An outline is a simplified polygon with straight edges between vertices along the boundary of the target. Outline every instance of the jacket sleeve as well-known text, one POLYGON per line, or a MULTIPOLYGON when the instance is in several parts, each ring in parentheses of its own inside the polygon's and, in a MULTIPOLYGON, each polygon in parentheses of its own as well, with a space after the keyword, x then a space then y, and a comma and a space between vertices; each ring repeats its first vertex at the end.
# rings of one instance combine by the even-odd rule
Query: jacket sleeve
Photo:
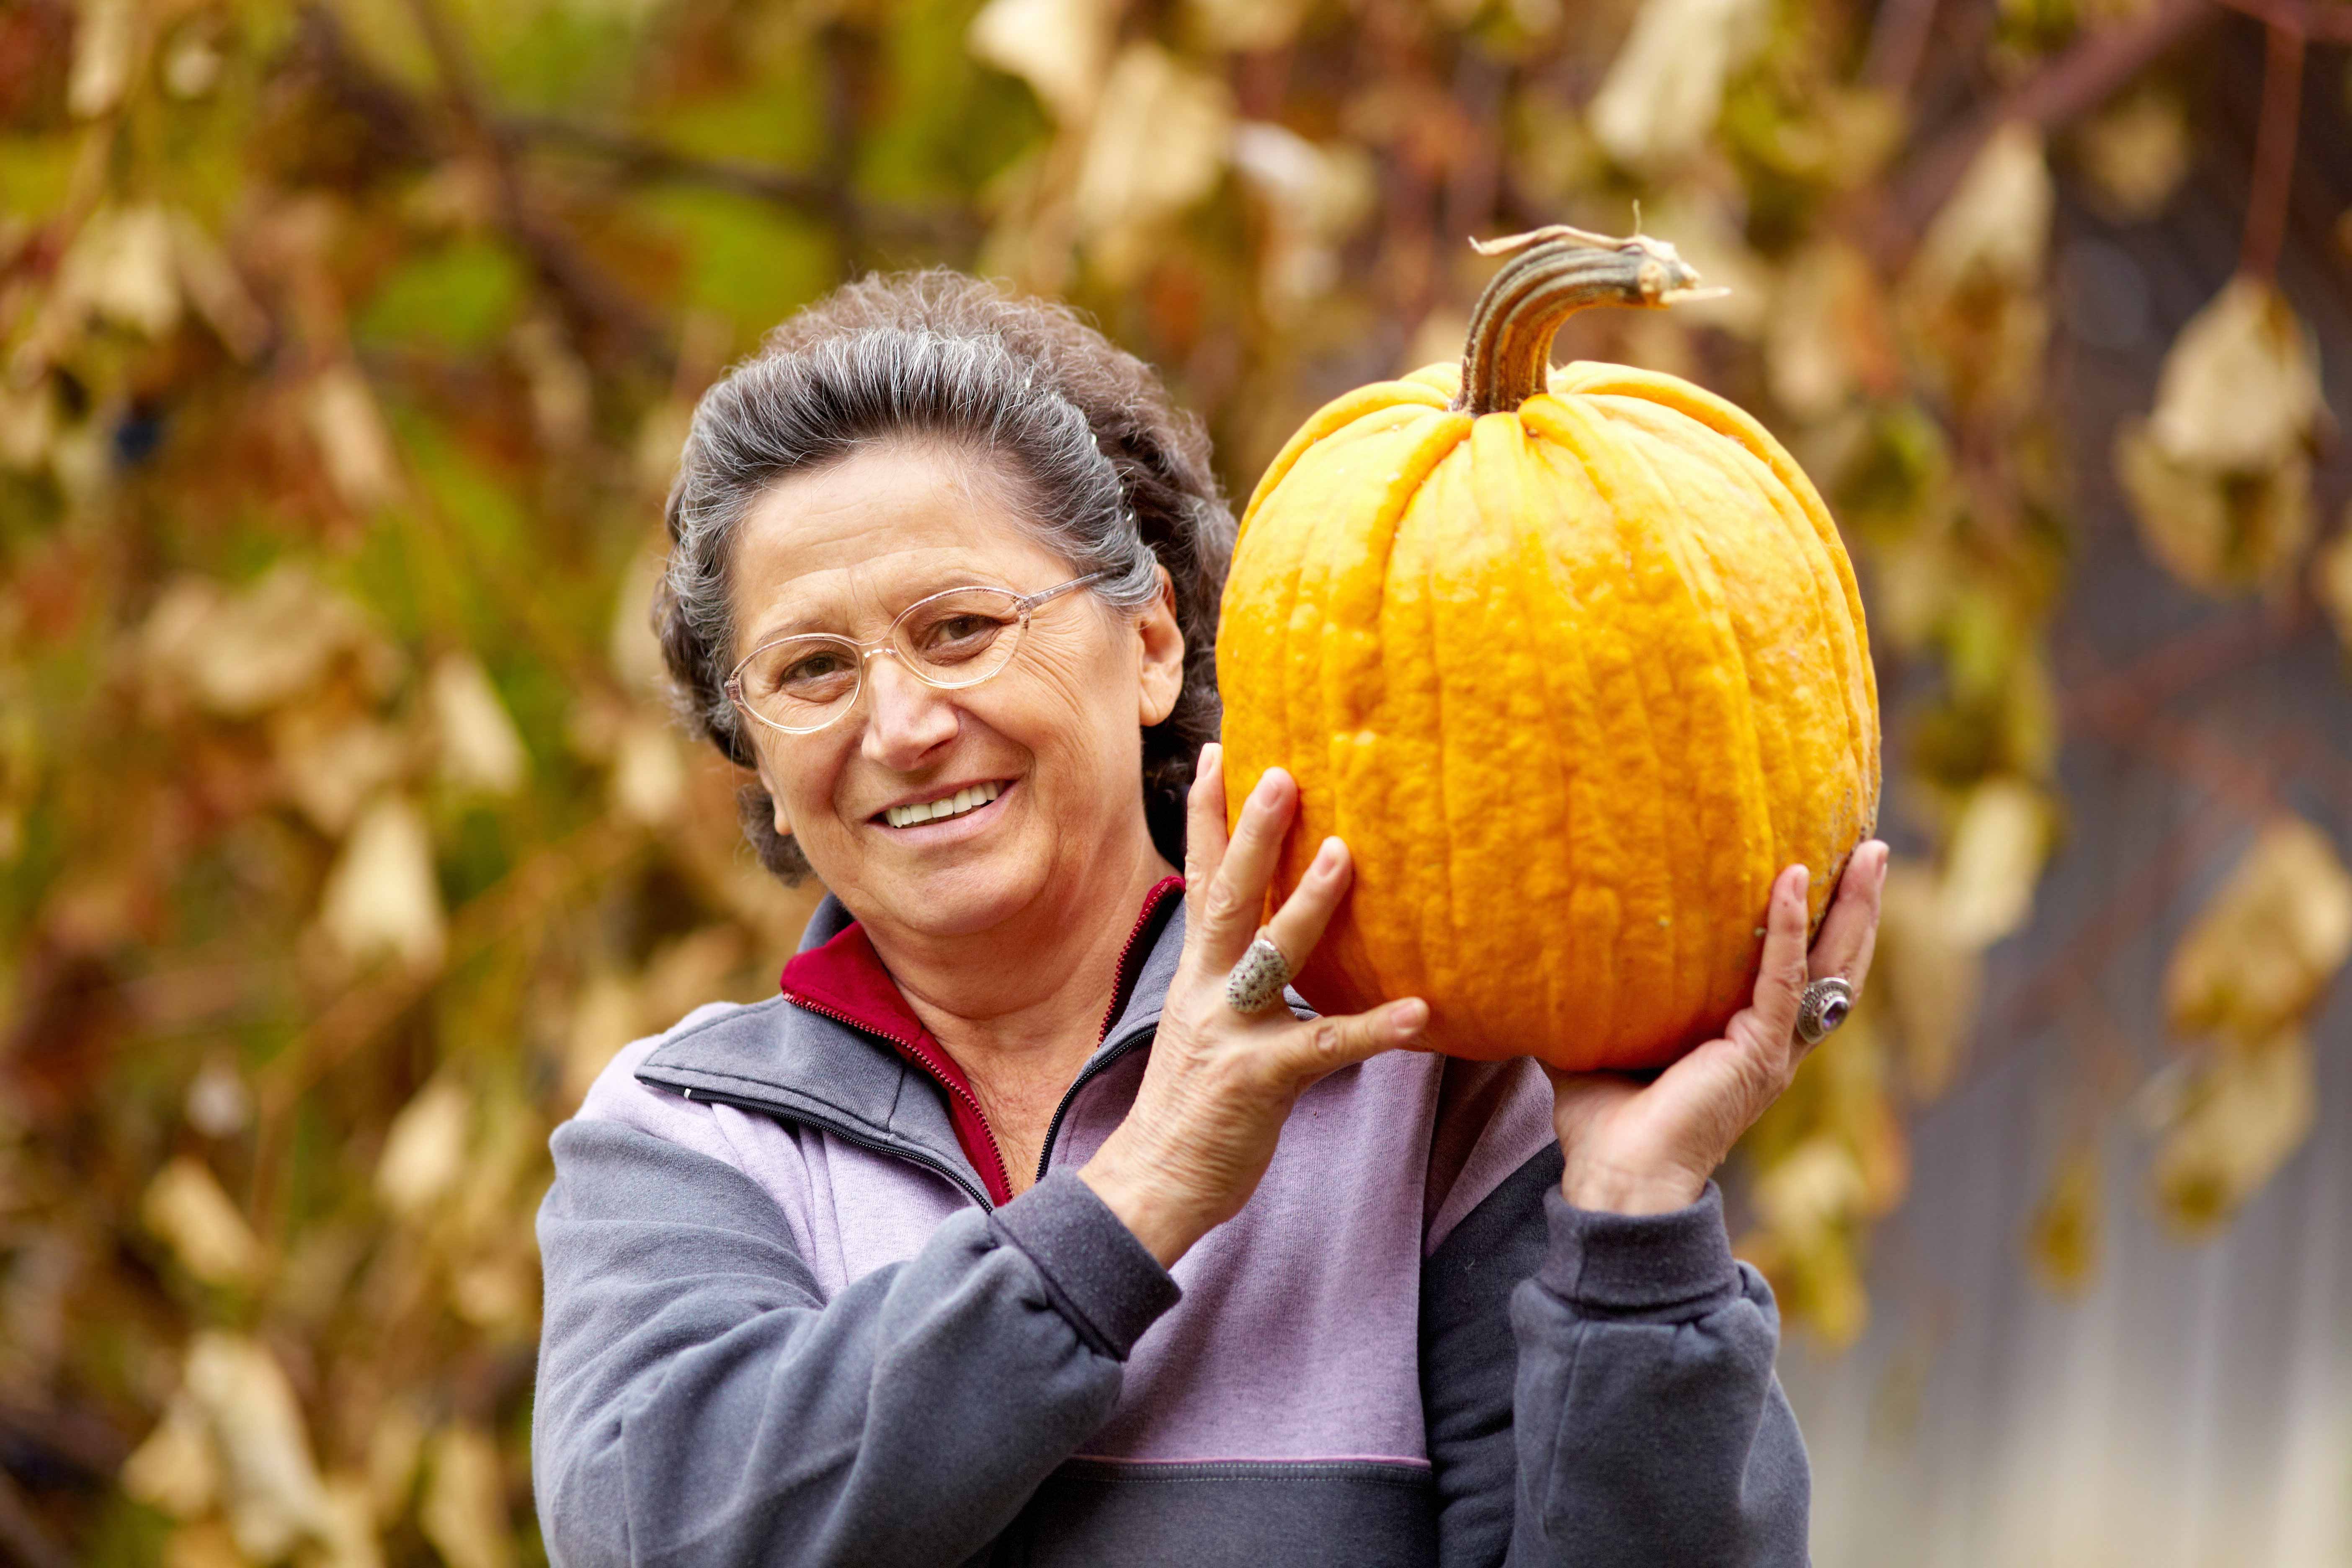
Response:
POLYGON ((774 1201, 734 1166, 618 1122, 573 1121, 554 1134, 556 1178, 538 1216, 546 1293, 534 1417, 532 1468, 543 1533, 555 1568, 635 1564, 945 1564, 971 1557, 1009 1522, 1039 1482, 1108 1416, 1132 1342, 1180 1294, 1158 1262, 1076 1176, 1059 1172, 992 1215, 974 1208, 949 1218, 913 1258, 876 1270, 824 1302, 774 1201))
POLYGON ((1780 1568, 1806 1563, 1810 1476, 1802 1438, 1775 1373, 1778 1311, 1762 1277, 1732 1258, 1718 1190, 1711 1184, 1698 1204, 1669 1215, 1633 1217, 1575 1210, 1559 1194, 1557 1147, 1534 1157, 1468 1215, 1423 1264, 1423 1381, 1444 1568, 1693 1563, 1780 1568))

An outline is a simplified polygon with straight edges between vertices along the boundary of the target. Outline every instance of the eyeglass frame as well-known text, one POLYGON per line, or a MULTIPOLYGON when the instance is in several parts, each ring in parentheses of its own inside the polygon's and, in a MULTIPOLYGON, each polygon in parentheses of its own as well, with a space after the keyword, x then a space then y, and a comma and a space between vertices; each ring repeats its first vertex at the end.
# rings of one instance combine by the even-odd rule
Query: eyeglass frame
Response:
MULTIPOLYGON (((795 633, 772 639, 750 650, 729 673, 721 689, 734 706, 755 721, 784 734, 801 736, 818 733, 838 722, 853 710, 867 687, 866 671, 872 658, 888 652, 911 677, 936 690, 963 690, 976 687, 1003 673, 1018 654, 1018 646, 999 667, 969 681, 943 682, 926 675, 899 655, 894 642, 898 626, 918 610, 939 600, 976 590, 1012 595, 1012 590, 994 584, 969 583, 934 592, 908 605, 894 617, 882 637, 870 644, 845 636, 820 632, 795 633), (798 641, 823 641, 848 647, 857 652, 858 685, 836 712, 814 726, 795 730, 760 713, 742 695, 741 671, 754 659, 773 647, 798 641)), ((1034 609, 1079 587, 1112 574, 1108 571, 1096 571, 1030 595, 1011 597, 1021 634, 1027 633, 1034 609)))

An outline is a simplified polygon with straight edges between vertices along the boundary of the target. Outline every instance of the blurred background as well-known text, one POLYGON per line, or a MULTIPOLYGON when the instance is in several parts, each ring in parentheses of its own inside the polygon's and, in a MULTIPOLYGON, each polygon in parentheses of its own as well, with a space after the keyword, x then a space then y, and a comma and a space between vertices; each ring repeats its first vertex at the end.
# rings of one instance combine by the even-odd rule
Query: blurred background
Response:
POLYGON ((2351 459, 2322 391, 2352 384, 2352 3, 2321 0, 8 0, 0 6, 0 1553, 23 1563, 524 1567, 541 1561, 526 1464, 546 1138, 614 1048, 709 998, 765 995, 816 894, 767 881, 738 842, 728 770, 668 726, 646 617, 663 493, 697 393, 793 308, 864 269, 946 262, 1072 300, 1155 365, 1211 426, 1236 498, 1299 421, 1341 390, 1457 353, 1485 264, 1465 241, 1558 220, 1671 239, 1728 296, 1699 306, 1579 317, 1556 352, 1677 371, 1755 410, 1828 493, 1862 570, 1885 698, 1895 881, 1866 1007, 1753 1136, 1730 1176, 1741 1251, 1769 1271, 1788 1316, 1782 1368, 1813 1449, 1820 1563, 2352 1565, 2352 884, 2351 459))

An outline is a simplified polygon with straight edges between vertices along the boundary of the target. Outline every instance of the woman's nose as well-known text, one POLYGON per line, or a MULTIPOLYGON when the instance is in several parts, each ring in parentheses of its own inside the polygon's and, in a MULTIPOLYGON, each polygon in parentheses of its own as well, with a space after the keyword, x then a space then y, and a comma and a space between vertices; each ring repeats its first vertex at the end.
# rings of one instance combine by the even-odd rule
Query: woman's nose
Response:
POLYGON ((862 749, 869 761, 901 771, 916 764, 931 750, 953 738, 959 725, 954 709, 945 694, 913 677, 896 658, 885 653, 867 661, 865 699, 869 706, 862 749))

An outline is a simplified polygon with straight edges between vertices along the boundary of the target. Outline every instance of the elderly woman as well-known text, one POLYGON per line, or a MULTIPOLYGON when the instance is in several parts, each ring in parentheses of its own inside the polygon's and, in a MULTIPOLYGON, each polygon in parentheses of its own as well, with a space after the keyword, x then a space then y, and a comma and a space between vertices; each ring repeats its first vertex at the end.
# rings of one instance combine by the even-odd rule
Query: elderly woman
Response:
MULTIPOLYGON (((1808 964, 1804 868, 1776 882, 1756 999, 1718 1039, 1648 1082, 1454 1061, 1412 1049, 1427 1008, 1410 997, 1349 1018, 1249 1004, 1250 952, 1297 786, 1269 772, 1227 832, 1211 649, 1233 527, 1199 434, 1143 366, 1064 311, 940 273, 858 283, 796 319, 702 400, 667 511, 673 548, 656 615, 670 666, 702 733, 751 773, 744 825, 769 868, 830 889, 772 1001, 706 1006, 618 1056, 553 1142, 557 1176, 539 1220, 547 1295, 533 1436, 538 1503, 556 1564, 1797 1563, 1806 1559, 1807 1458, 1773 1370, 1778 1320, 1768 1287, 1731 1256, 1712 1169, 1792 1075, 1808 964)), ((1872 946, 1885 847, 1858 850, 1810 957, 1810 973, 1861 983, 1872 946)), ((1348 848, 1334 838, 1263 931, 1289 966, 1310 952, 1349 883, 1348 848)))

